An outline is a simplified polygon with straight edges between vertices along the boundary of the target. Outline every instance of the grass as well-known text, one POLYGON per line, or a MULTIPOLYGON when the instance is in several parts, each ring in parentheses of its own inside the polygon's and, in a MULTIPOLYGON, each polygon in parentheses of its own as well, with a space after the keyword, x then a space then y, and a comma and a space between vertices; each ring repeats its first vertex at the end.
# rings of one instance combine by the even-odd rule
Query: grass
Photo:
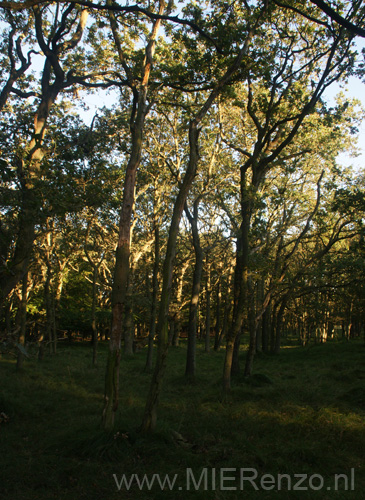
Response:
MULTIPOLYGON (((234 379, 231 393, 223 398, 221 391, 221 376, 224 352, 206 354, 200 348, 197 360, 197 376, 194 384, 187 384, 184 378, 186 346, 170 349, 167 373, 159 409, 158 429, 153 436, 140 436, 138 432, 151 375, 143 372, 146 351, 138 352, 134 358, 122 360, 120 382, 120 404, 115 431, 112 435, 105 435, 99 428, 103 399, 103 386, 107 344, 100 344, 98 368, 91 368, 91 345, 60 346, 58 356, 47 357, 39 364, 34 358, 25 361, 23 370, 16 373, 14 361, 3 357, 0 361, 0 409, 10 420, 0 422, 0 490, 4 497, 14 500, 173 499, 320 499, 360 499, 365 488, 364 452, 365 448, 364 416, 365 412, 365 348, 361 341, 355 340, 347 343, 332 342, 307 348, 287 347, 277 356, 260 354, 255 359, 255 375, 248 380, 241 376, 234 379), (173 491, 155 485, 150 492, 146 486, 140 491, 135 482, 131 488, 118 490, 115 478, 119 481, 122 475, 146 474, 150 477, 155 473, 179 477, 173 491), (208 487, 204 489, 204 480, 196 492, 190 480, 190 491, 185 491, 187 468, 197 481, 206 468, 209 479, 208 487), (244 489, 240 491, 239 472, 241 468, 257 470, 257 491, 248 480, 243 483, 244 489), (339 491, 334 490, 335 474, 345 474, 349 476, 354 468, 355 490, 344 491, 345 479, 338 481, 339 491), (302 485, 308 490, 294 490, 296 474, 308 474, 302 485), (282 478, 282 488, 278 490, 277 474, 288 474, 291 478, 291 489, 287 487, 289 479, 282 478), (214 468, 216 472, 216 490, 210 488, 214 468), (220 488, 220 474, 235 477, 224 482, 220 488), (275 488, 269 490, 271 480, 263 474, 273 475, 275 488), (319 487, 323 479, 323 487, 315 491, 310 486, 319 487), (224 472, 225 467, 237 470, 224 472)), ((247 476, 254 472, 244 471, 247 476)))

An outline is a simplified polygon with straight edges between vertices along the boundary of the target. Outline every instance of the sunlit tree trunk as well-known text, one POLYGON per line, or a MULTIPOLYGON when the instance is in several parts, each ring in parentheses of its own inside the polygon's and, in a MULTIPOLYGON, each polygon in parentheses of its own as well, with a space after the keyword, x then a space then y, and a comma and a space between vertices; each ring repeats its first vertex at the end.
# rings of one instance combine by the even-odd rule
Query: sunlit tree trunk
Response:
POLYGON ((211 269, 210 264, 208 260, 208 253, 206 259, 206 270, 207 274, 206 291, 206 311, 205 334, 205 352, 210 352, 210 334, 211 312, 211 299, 210 301, 211 295, 211 269))
POLYGON ((178 286, 176 298, 176 311, 173 315, 174 327, 174 332, 172 336, 171 341, 172 346, 177 347, 179 346, 180 336, 182 325, 182 318, 181 311, 183 306, 183 302, 184 298, 183 295, 184 279, 185 275, 190 263, 188 259, 186 262, 182 264, 179 278, 178 282, 178 286))
MULTIPOLYGON (((131 222, 135 196, 136 177, 141 158, 143 142, 143 132, 145 120, 148 111, 147 102, 147 91, 154 56, 156 39, 161 23, 160 19, 154 22, 149 41, 146 50, 141 85, 136 84, 127 68, 127 76, 133 89, 133 104, 131 122, 131 152, 126 170, 123 192, 123 199, 119 223, 119 234, 116 257, 112 293, 112 322, 105 380, 104 406, 102 418, 102 424, 105 430, 111 430, 114 426, 115 413, 118 407, 119 385, 119 369, 121 353, 121 342, 123 330, 123 318, 125 311, 125 304, 127 296, 131 235, 131 222)), ((126 66, 114 15, 110 13, 111 26, 121 62, 124 67, 126 66)), ((165 7, 165 2, 161 0, 159 7, 159 14, 163 14, 165 7)))
POLYGON ((221 279, 220 277, 217 284, 216 297, 216 318, 214 330, 214 349, 216 352, 219 348, 219 344, 221 317, 221 310, 220 312, 221 304, 221 279))

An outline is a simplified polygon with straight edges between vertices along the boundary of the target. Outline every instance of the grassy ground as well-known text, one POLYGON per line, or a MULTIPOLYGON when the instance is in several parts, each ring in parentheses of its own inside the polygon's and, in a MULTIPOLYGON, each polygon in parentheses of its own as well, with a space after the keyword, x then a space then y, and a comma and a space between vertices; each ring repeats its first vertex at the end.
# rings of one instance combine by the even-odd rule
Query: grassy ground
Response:
POLYGON ((151 375, 143 373, 146 351, 139 352, 133 359, 123 359, 121 366, 121 400, 115 434, 106 436, 99 429, 102 406, 104 372, 107 345, 99 345, 99 367, 91 368, 91 345, 60 346, 58 355, 39 363, 34 359, 27 360, 21 373, 16 373, 14 361, 3 357, 0 361, 0 409, 10 420, 0 422, 0 494, 11 500, 40 500, 195 499, 362 499, 365 491, 365 434, 364 425, 365 403, 365 346, 358 340, 347 343, 335 342, 305 348, 287 347, 278 356, 260 355, 255 359, 255 375, 249 380, 238 377, 229 396, 222 398, 220 382, 224 352, 206 354, 199 350, 197 361, 198 371, 196 383, 188 385, 183 378, 186 351, 184 346, 170 349, 167 374, 159 412, 158 430, 153 437, 140 436, 136 431, 141 419, 151 375), (119 491, 117 485, 124 473, 130 481, 132 474, 160 475, 162 481, 167 473, 172 481, 177 474, 173 490, 155 484, 150 491, 146 484, 141 491, 134 480, 129 490, 124 483, 119 491), (240 481, 240 472, 245 478, 257 476, 253 481, 240 481), (348 475, 348 492, 345 477, 335 479, 336 474, 348 475), (198 491, 193 483, 202 479, 198 491), (288 474, 279 482, 279 474, 288 474))

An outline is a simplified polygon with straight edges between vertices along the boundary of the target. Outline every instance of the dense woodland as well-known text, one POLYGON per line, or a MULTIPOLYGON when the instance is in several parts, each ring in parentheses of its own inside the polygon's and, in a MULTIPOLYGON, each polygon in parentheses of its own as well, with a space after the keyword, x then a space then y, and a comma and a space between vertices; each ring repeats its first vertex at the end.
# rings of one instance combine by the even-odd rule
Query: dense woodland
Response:
POLYGON ((1 172, 0 267, 1 352, 16 355, 19 369, 35 351, 40 358, 57 354, 58 344, 91 339, 90 363, 97 364, 98 342, 109 341, 105 381, 104 427, 111 430, 118 405, 119 380, 124 358, 142 350, 146 353, 145 369, 152 374, 141 430, 153 431, 170 346, 187 345, 185 377, 192 382, 199 368, 196 362, 197 342, 202 342, 206 351, 226 350, 222 371, 223 391, 230 391, 231 375, 241 370, 247 377, 253 374, 256 352, 278 353, 283 337, 292 336, 303 346, 332 339, 357 337, 364 334, 364 171, 339 164, 339 154, 356 155, 356 136, 365 114, 358 101, 340 93, 329 103, 325 97, 334 83, 346 84, 349 77, 364 78, 364 60, 355 43, 364 36, 365 8, 362 1, 239 1, 175 2, 59 1, 26 0, 22 2, 0 1, 1 22, 0 167, 1 172), (102 100, 110 92, 109 104, 88 115, 85 100, 102 100))

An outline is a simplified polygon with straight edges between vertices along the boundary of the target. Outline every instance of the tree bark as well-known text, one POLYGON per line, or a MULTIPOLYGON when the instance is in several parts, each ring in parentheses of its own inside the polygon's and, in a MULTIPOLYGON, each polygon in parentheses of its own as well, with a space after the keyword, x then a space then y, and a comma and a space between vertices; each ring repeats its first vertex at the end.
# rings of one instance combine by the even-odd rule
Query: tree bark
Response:
POLYGON ((205 352, 210 352, 210 333, 211 313, 210 309, 211 307, 211 299, 210 301, 211 293, 211 271, 210 264, 208 260, 208 253, 206 259, 207 272, 206 293, 206 312, 205 335, 205 352))
POLYGON ((189 220, 191 227, 195 257, 195 263, 193 277, 192 291, 189 309, 188 331, 187 352, 185 375, 187 378, 193 380, 196 372, 196 350, 197 328, 197 323, 202 271, 203 267, 203 251, 200 243, 200 239, 198 229, 198 208, 199 202, 197 198, 194 203, 193 216, 189 212, 187 205, 185 205, 185 212, 189 220))
POLYGON ((231 296, 231 271, 229 277, 228 275, 227 286, 226 294, 225 298, 224 307, 223 321, 222 328, 219 335, 217 346, 213 347, 217 351, 220 349, 222 341, 225 338, 229 322, 230 311, 231 307, 231 302, 232 300, 230 294, 231 296))
POLYGON ((235 376, 239 375, 240 371, 240 361, 239 354, 240 352, 241 338, 243 334, 244 325, 242 325, 242 327, 240 331, 236 337, 234 343, 234 348, 232 357, 231 376, 235 376))
MULTIPOLYGON (((138 90, 135 82, 129 81, 133 88, 133 101, 131 124, 131 152, 127 166, 123 190, 123 199, 119 224, 119 235, 117 248, 112 293, 112 321, 105 381, 104 407, 102 418, 102 424, 105 430, 113 430, 115 415, 118 407, 119 387, 119 368, 121 352, 121 341, 123 330, 123 318, 127 293, 129 270, 131 227, 131 222, 135 196, 136 177, 141 158, 143 141, 143 132, 145 120, 148 111, 147 104, 147 96, 148 84, 154 55, 156 38, 162 21, 158 19, 154 23, 146 51, 141 85, 138 90)), ((126 67, 121 47, 120 40, 117 32, 114 15, 110 14, 112 30, 122 65, 126 67)), ((160 0, 159 14, 163 14, 165 7, 165 2, 160 0)), ((128 79, 130 72, 126 69, 128 79)))
POLYGON ((283 319, 284 313, 286 306, 287 300, 284 298, 281 303, 279 310, 276 316, 275 329, 275 336, 274 353, 277 354, 280 352, 281 339, 282 331, 283 319))
POLYGON ((262 330, 262 350, 264 353, 268 353, 269 351, 270 326, 271 306, 271 302, 270 302, 264 312, 262 316, 261 328, 262 330))
POLYGON ((92 343, 93 349, 92 364, 95 368, 97 365, 97 353, 98 337, 98 333, 96 323, 96 314, 97 290, 97 286, 98 266, 94 265, 93 269, 92 292, 92 306, 91 315, 92 337, 92 343))
POLYGON ((158 345, 157 359, 148 395, 143 418, 140 430, 145 433, 153 431, 156 425, 157 413, 157 408, 166 367, 166 361, 168 350, 168 313, 174 260, 176 249, 176 242, 178 234, 181 217, 188 194, 197 170, 198 160, 198 144, 199 130, 198 125, 206 113, 200 119, 196 119, 191 122, 189 129, 189 138, 190 152, 189 163, 177 196, 174 206, 163 269, 163 283, 157 327, 158 345))
POLYGON ((256 344, 257 336, 258 320, 256 314, 254 295, 251 284, 248 286, 250 295, 248 307, 248 317, 249 339, 249 347, 246 356, 245 368, 244 375, 249 377, 252 373, 253 369, 253 363, 256 352, 256 344))
POLYGON ((148 341, 148 347, 146 363, 145 367, 145 371, 151 371, 153 366, 153 348, 155 336, 156 328, 157 307, 158 285, 158 276, 160 256, 160 242, 159 227, 156 218, 156 209, 154 212, 154 234, 155 238, 154 245, 154 260, 152 282, 151 316, 150 321, 148 341))
POLYGON ((247 189, 246 180, 246 170, 241 167, 241 216, 242 218, 238 238, 235 277, 234 281, 235 293, 235 298, 234 313, 232 321, 232 326, 227 336, 226 354, 223 373, 223 391, 228 392, 231 387, 231 374, 235 341, 241 330, 247 308, 248 278, 248 263, 249 241, 249 233, 251 213, 251 201, 250 194, 247 189))
MULTIPOLYGON (((27 312, 28 290, 28 273, 27 271, 23 278, 22 283, 21 297, 20 310, 20 330, 18 338, 18 344, 23 347, 25 346, 26 332, 27 312)), ((18 352, 16 369, 21 370, 23 363, 24 357, 23 353, 19 350, 18 352)))
POLYGON ((218 351, 219 347, 220 329, 221 317, 221 313, 220 309, 221 305, 221 281, 220 277, 217 284, 216 299, 216 319, 214 331, 214 351, 218 351))

